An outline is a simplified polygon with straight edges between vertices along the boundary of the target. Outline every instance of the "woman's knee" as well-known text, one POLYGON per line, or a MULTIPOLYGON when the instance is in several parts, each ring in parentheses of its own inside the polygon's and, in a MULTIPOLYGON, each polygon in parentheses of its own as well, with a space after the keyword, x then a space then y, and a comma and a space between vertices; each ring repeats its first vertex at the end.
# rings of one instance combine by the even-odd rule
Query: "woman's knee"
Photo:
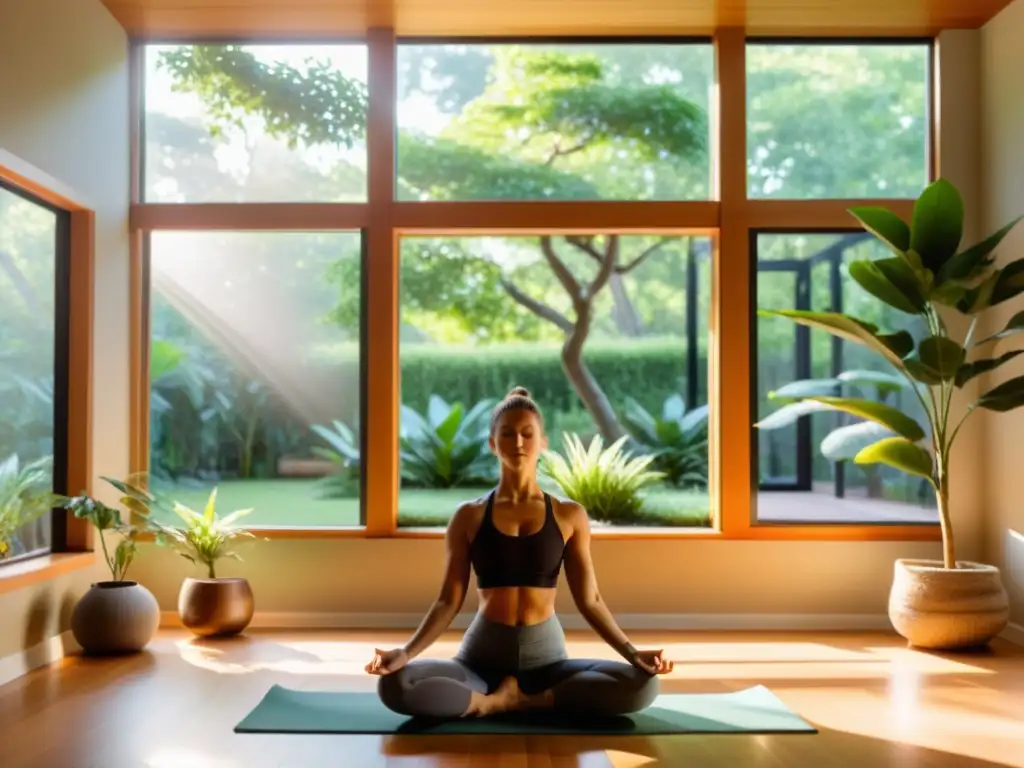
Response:
POLYGON ((378 695, 382 703, 389 709, 399 714, 406 715, 411 714, 406 699, 408 688, 403 674, 404 668, 394 672, 380 677, 377 684, 378 695))
POLYGON ((650 706, 655 700, 660 692, 660 679, 656 676, 641 672, 641 677, 639 675, 631 696, 627 700, 626 704, 630 707, 625 713, 637 712, 650 706))

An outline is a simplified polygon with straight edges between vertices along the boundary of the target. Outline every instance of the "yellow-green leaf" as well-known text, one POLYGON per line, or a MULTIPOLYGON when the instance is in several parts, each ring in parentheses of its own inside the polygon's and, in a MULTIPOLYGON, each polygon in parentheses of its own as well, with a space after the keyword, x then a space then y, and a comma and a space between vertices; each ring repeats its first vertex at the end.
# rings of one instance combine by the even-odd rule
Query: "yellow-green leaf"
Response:
POLYGON ((855 463, 862 465, 880 463, 888 465, 907 473, 927 478, 934 483, 932 457, 928 452, 918 445, 902 437, 890 437, 881 440, 861 450, 854 459, 855 463))

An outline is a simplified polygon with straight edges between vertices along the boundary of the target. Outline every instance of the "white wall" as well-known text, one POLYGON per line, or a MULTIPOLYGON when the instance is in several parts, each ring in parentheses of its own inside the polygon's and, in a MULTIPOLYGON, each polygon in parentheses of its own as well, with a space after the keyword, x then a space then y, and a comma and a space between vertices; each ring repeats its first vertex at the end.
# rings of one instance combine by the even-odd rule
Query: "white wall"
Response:
MULTIPOLYGON (((1016 0, 985 26, 982 32, 983 55, 981 80, 982 112, 981 160, 986 232, 993 232, 1024 212, 1024 0, 1016 0)), ((986 470, 985 475, 987 525, 985 533, 985 556, 1003 569, 1005 582, 1011 597, 1012 621, 1024 625, 1024 456, 1024 408, 1007 414, 985 413, 986 470)), ((1002 264, 1024 257, 1024 225, 1023 221, 1003 243, 999 251, 1002 264)), ((1011 315, 1024 309, 1024 300, 1019 299, 990 312, 988 332, 1002 329, 1011 315)), ((984 383, 990 387, 1024 372, 1019 360, 1006 365, 984 383)), ((1003 349, 1020 348, 1019 342, 1005 342, 1003 349)))
MULTIPOLYGON (((0 148, 35 166, 83 196, 96 209, 95 380, 94 386, 93 467, 95 474, 126 475, 128 468, 129 397, 128 380, 128 284, 129 122, 128 45, 125 33, 98 0, 0 0, 0 148)), ((66 625, 69 608, 98 572, 69 574, 56 580, 0 596, 0 659, 19 653, 58 634, 66 625)))

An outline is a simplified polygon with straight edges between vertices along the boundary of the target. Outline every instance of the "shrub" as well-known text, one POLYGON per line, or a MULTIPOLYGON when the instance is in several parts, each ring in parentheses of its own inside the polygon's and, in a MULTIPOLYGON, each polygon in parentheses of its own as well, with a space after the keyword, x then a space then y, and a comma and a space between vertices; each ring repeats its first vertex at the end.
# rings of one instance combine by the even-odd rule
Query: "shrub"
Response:
POLYGON ((665 473, 667 481, 678 487, 706 488, 708 480, 708 405, 703 405, 687 412, 683 398, 673 394, 664 401, 660 417, 654 416, 632 397, 627 399, 623 420, 637 442, 654 456, 654 466, 665 473))
POLYGON ((648 455, 635 457, 622 449, 629 436, 624 436, 604 449, 601 436, 595 436, 587 449, 577 435, 563 434, 566 457, 550 450, 543 455, 542 471, 556 483, 569 498, 582 505, 594 520, 615 524, 634 524, 644 504, 638 492, 642 487, 663 478, 665 473, 647 470, 655 457, 648 455))
POLYGON ((466 413, 461 403, 449 404, 438 395, 431 395, 426 414, 421 414, 413 408, 403 404, 401 410, 401 472, 403 480, 413 487, 445 488, 493 483, 496 479, 496 461, 490 451, 488 443, 491 411, 496 404, 494 400, 480 400, 466 413))

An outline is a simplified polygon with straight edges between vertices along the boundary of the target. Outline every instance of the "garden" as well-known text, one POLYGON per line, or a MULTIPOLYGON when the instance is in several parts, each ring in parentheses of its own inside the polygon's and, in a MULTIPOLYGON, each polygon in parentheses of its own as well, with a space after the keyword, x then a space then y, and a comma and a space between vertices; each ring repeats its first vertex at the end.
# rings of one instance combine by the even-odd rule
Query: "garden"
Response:
MULTIPOLYGON (((629 526, 709 526, 708 346, 713 264, 709 238, 606 234, 574 235, 405 237, 400 243, 400 525, 443 525, 460 501, 479 495, 497 480, 486 434, 490 406, 512 386, 527 386, 544 409, 552 452, 541 461, 546 489, 583 502, 598 524, 629 526)), ((362 246, 358 232, 157 232, 148 242, 151 482, 193 508, 216 486, 226 508, 252 508, 255 526, 359 526, 364 351, 362 246)), ((402 200, 707 200, 711 174, 708 108, 714 77, 710 45, 399 45, 397 195, 402 200)), ((365 202, 366 198, 366 63, 364 46, 235 46, 147 45, 145 199, 149 202, 365 202), (345 109, 321 109, 325 92, 345 109)), ((749 194, 754 197, 913 197, 924 185, 926 46, 749 46, 749 194)), ((12 478, 43 471, 54 451, 54 319, 55 263, 54 223, 5 208, 0 237, 0 458, 12 478)), ((817 413, 765 423, 757 433, 759 487, 916 502, 920 489, 898 471, 853 466, 847 459, 868 435, 840 414, 817 413)), ((850 234, 772 234, 757 238, 757 307, 838 308, 884 327, 903 322, 848 279, 850 260, 881 255, 876 243, 850 234)), ((908 397, 883 364, 842 341, 768 317, 756 320, 756 418, 763 421, 779 406, 771 396, 796 378, 828 391, 897 402, 908 397)), ((45 543, 45 520, 19 528, 18 552, 45 543)))

